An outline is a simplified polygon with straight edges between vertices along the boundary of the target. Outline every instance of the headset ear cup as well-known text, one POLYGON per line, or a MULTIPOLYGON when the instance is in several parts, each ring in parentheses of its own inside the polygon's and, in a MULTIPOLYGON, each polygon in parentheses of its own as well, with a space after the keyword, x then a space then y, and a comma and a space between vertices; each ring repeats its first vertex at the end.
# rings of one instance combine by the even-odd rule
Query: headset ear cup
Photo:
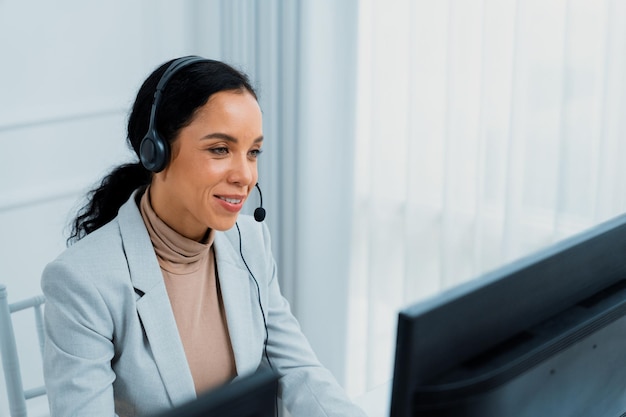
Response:
POLYGON ((163 170, 169 161, 169 144, 164 140, 160 136, 154 129, 150 129, 148 133, 142 140, 140 147, 140 158, 141 162, 146 169, 155 173, 163 170))

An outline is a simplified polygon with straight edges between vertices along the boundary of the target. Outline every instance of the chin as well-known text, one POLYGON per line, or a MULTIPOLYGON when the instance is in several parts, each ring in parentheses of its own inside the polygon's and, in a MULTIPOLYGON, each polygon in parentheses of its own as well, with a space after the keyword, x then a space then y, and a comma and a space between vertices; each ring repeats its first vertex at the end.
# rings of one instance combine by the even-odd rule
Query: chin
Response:
POLYGON ((215 222, 211 228, 217 231, 225 231, 229 230, 234 227, 236 222, 238 218, 238 216, 235 217, 231 219, 225 219, 221 221, 215 222))

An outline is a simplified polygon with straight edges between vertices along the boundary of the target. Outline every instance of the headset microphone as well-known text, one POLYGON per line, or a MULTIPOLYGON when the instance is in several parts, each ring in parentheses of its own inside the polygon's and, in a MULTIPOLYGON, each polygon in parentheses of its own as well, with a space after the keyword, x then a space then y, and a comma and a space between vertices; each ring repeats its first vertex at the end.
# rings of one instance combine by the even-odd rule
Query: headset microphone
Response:
POLYGON ((254 185, 257 189, 259 193, 260 199, 260 206, 254 210, 254 218, 257 222, 261 222, 265 219, 266 213, 265 209, 261 206, 263 206, 263 199, 261 190, 258 184, 258 183, 254 185))

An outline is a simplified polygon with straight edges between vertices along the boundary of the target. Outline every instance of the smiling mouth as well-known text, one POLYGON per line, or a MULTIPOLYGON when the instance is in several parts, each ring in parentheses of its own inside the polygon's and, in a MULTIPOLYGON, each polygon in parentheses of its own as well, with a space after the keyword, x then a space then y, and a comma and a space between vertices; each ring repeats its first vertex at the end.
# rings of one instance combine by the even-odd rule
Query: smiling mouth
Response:
POLYGON ((240 204, 242 200, 240 199, 235 199, 218 196, 218 198, 231 204, 240 204))

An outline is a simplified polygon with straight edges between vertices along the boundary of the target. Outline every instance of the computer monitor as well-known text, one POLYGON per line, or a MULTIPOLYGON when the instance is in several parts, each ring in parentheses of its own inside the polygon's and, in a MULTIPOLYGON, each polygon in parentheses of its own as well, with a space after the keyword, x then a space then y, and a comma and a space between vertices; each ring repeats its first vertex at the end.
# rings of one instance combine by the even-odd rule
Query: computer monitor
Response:
POLYGON ((410 306, 399 313, 391 405, 391 417, 430 416, 498 417, 577 416, 614 417, 626 416, 626 216, 621 216, 434 297, 410 306))
POLYGON ((276 417, 276 412, 278 377, 275 373, 263 370, 236 380, 231 383, 223 385, 200 396, 195 400, 176 408, 160 414, 154 417, 276 417))

